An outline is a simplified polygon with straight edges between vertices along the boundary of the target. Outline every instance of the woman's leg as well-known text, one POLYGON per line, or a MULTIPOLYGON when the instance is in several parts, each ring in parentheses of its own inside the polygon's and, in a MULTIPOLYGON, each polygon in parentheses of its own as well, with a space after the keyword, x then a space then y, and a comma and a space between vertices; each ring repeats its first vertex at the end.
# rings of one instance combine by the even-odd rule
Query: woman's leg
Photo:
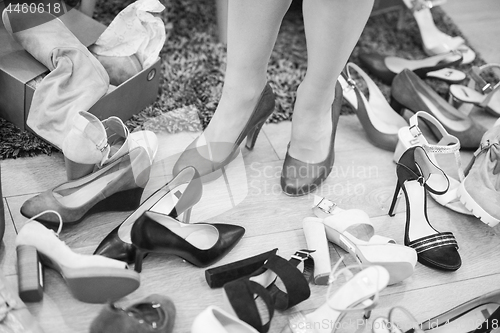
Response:
POLYGON ((332 130, 331 111, 335 86, 337 79, 360 36, 372 9, 374 0, 303 0, 303 12, 308 54, 308 63, 307 72, 297 91, 297 97, 294 108, 291 143, 289 150, 290 155, 304 162, 314 163, 321 162, 327 157, 332 130))
POLYGON ((291 4, 291 0, 228 0, 228 19, 227 64, 222 95, 214 115, 204 133, 206 142, 230 142, 234 143, 250 116, 267 81, 267 66, 284 15, 291 4))

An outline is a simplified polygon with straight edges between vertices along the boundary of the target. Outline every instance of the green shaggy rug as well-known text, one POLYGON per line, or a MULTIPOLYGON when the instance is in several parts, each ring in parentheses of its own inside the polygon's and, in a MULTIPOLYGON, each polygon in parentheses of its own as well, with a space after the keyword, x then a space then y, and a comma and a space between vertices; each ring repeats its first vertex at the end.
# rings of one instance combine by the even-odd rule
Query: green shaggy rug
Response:
MULTIPOLYGON (((161 54, 163 76, 160 82, 160 93, 155 103, 144 110, 126 123, 131 130, 142 128, 144 124, 167 112, 187 109, 198 113, 202 126, 185 124, 186 130, 195 130, 208 124, 217 105, 222 89, 225 67, 225 46, 217 42, 216 9, 213 0, 163 0, 166 10, 161 14, 166 25, 167 38, 161 54)), ((306 46, 300 6, 294 5, 285 17, 278 39, 270 60, 268 72, 270 83, 277 97, 277 107, 269 121, 278 122, 291 119, 296 89, 306 70, 306 46)), ((424 58, 420 37, 416 23, 408 10, 405 19, 407 25, 401 30, 396 29, 399 12, 392 12, 371 18, 349 60, 358 64, 358 54, 373 51, 416 59, 424 58)), ((23 156, 31 156, 42 153, 50 154, 54 149, 30 133, 21 131, 9 123, 0 118, 0 158, 13 158, 23 156)), ((97 5, 95 19, 105 24, 109 24, 117 14, 132 1, 118 0, 101 1, 97 5)), ((451 35, 461 35, 459 30, 440 8, 434 8, 433 12, 436 24, 441 30, 451 35)), ((439 81, 427 80, 443 96, 447 94, 448 85, 439 81)), ((390 87, 375 80, 388 98, 390 87)), ((348 106, 344 105, 342 113, 352 113, 348 106)), ((484 63, 479 56, 473 64, 484 63)), ((467 72, 470 65, 459 68, 467 72)))

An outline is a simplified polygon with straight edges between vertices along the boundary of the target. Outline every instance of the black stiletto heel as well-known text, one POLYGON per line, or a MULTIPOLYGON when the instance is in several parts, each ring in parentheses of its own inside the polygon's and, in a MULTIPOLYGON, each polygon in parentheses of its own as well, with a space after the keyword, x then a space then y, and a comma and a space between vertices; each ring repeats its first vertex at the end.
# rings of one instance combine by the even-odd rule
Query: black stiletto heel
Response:
POLYGON ((192 167, 188 167, 183 170, 173 179, 155 192, 148 198, 130 215, 118 226, 109 233, 101 242, 93 254, 97 254, 131 263, 135 262, 136 249, 130 241, 130 228, 144 212, 158 210, 166 213, 173 218, 177 218, 182 214, 183 221, 188 223, 191 216, 191 209, 200 199, 202 195, 202 184, 198 172, 192 167))
POLYGON ((143 254, 152 252, 156 253, 177 255, 185 260, 198 267, 205 267, 214 263, 219 260, 231 250, 243 236, 245 230, 242 226, 218 223, 195 223, 187 224, 180 222, 168 215, 146 210, 133 225, 130 232, 132 243, 137 250, 135 261, 137 265, 136 271, 142 270, 142 260, 143 254))
POLYGON ((401 186, 398 181, 398 184, 397 182, 396 187, 391 205, 389 210, 388 215, 392 217, 395 216, 395 210, 397 207, 399 203, 399 201, 401 197, 401 186))
POLYGON ((137 249, 136 252, 135 259, 134 270, 139 273, 141 273, 143 260, 146 254, 141 251, 142 250, 137 249))
POLYGON ((405 151, 397 164, 397 186, 389 212, 389 216, 395 216, 394 212, 402 188, 406 201, 406 219, 404 244, 415 249, 420 263, 430 267, 445 270, 454 271, 461 267, 461 259, 459 254, 457 241, 451 232, 439 232, 431 225, 427 217, 427 207, 426 203, 427 191, 438 194, 445 194, 449 187, 449 181, 445 173, 432 162, 425 151, 421 146, 414 146, 405 151), (412 215, 411 208, 422 211, 412 215), (412 224, 418 224, 418 228, 411 228, 412 224))

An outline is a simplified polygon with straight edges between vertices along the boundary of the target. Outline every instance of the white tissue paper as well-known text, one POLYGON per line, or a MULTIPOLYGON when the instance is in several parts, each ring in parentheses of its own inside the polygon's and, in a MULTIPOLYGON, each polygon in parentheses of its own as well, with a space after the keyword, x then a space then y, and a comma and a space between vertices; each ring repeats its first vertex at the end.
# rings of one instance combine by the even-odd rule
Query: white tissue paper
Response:
POLYGON ((161 13, 166 8, 157 0, 138 0, 128 6, 120 12, 98 39, 91 49, 93 53, 104 56, 130 56, 135 54, 144 68, 151 66, 157 59, 166 39, 165 26, 161 18, 155 17, 152 13, 161 13))

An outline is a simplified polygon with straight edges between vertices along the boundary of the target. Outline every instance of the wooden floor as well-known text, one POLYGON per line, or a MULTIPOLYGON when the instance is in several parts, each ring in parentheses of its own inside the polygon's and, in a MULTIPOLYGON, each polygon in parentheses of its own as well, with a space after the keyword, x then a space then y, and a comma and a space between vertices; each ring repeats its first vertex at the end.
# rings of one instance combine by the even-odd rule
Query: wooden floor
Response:
MULTIPOLYGON (((229 255, 222 259, 217 265, 234 261, 277 247, 283 257, 288 258, 295 250, 307 247, 301 226, 304 217, 311 216, 312 196, 293 198, 283 195, 280 190, 279 176, 290 133, 291 123, 284 122, 279 124, 266 125, 253 152, 244 151, 243 158, 238 158, 230 169, 227 183, 222 179, 205 186, 203 198, 193 211, 192 221, 217 221, 241 225, 246 228, 245 236, 229 255)), ((463 262, 462 268, 454 273, 439 272, 418 264, 414 275, 401 283, 386 288, 371 319, 366 323, 357 322, 356 332, 369 332, 373 318, 386 314, 393 305, 404 305, 420 320, 427 319, 472 298, 500 287, 500 268, 497 257, 500 250, 500 229, 487 227, 477 219, 452 212, 429 200, 429 218, 437 230, 453 232, 458 241, 463 262)), ((374 147, 368 141, 356 116, 342 116, 337 133, 335 166, 331 175, 317 194, 327 197, 344 209, 361 208, 369 214, 378 234, 391 237, 402 243, 405 217, 404 207, 400 207, 396 216, 392 218, 386 215, 396 180, 392 154, 374 147)), ((210 290, 204 279, 204 269, 196 268, 176 257, 170 256, 150 255, 145 261, 139 289, 117 304, 126 306, 152 293, 168 295, 174 300, 177 310, 175 332, 189 332, 194 317, 209 305, 224 306, 222 290, 210 290)), ((53 187, 65 180, 64 162, 60 153, 49 156, 2 161, 2 186, 5 206, 6 230, 0 255, 0 264, 4 273, 12 284, 16 286, 15 234, 27 221, 18 213, 22 203, 37 193, 53 187)), ((72 297, 62 278, 55 271, 46 270, 44 302, 27 305, 46 332, 54 333, 87 332, 90 323, 103 306, 80 303, 72 297)), ((75 252, 91 254, 102 239, 126 217, 128 213, 101 213, 90 217, 76 226, 63 230, 61 237, 75 252)), ((159 134, 160 147, 146 195, 169 180, 172 165, 178 155, 198 133, 181 133, 175 135, 159 134)), ((271 326, 271 333, 280 332, 289 314, 299 310, 312 311, 325 302, 326 287, 311 285, 312 295, 308 300, 285 312, 276 313, 271 326)), ((345 252, 330 243, 331 258, 334 263, 345 252)), ((479 21, 490 9, 485 6, 471 21, 479 21)), ((478 116, 484 124, 492 124, 492 119, 487 116, 478 116)), ((500 32, 500 15, 496 15, 496 35, 500 32)), ((447 9, 453 3, 470 3, 470 0, 450 0, 447 9)), ((462 158, 465 164, 470 158, 472 153, 463 153, 462 158)), ((346 263, 354 263, 353 258, 347 256, 346 263)), ((486 1, 475 2, 480 9, 486 1)), ((497 7, 496 0, 490 0, 491 5, 497 7)))

